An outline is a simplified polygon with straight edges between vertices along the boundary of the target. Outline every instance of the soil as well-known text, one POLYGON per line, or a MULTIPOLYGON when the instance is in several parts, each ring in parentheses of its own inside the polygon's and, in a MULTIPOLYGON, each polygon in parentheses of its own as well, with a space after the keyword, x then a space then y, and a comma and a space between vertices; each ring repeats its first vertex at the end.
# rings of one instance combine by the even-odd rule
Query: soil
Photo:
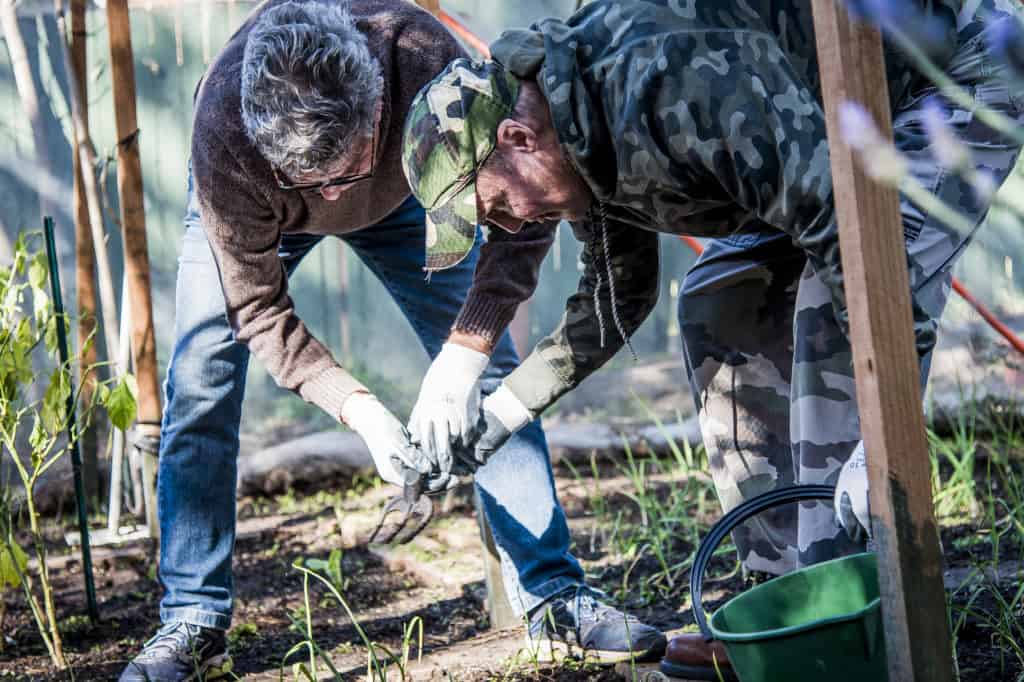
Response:
MULTIPOLYGON (((235 613, 230 637, 235 674, 249 680, 292 679, 291 664, 309 660, 302 651, 282 666, 282 659, 304 636, 302 574, 291 565, 308 557, 326 558, 333 549, 342 548, 343 594, 369 640, 394 652, 402 652, 404 628, 419 617, 423 625, 423 658, 409 667, 412 679, 508 680, 622 680, 616 670, 571 664, 543 665, 523 659, 521 628, 489 631, 479 538, 467 490, 458 491, 420 539, 402 550, 372 549, 359 541, 374 520, 388 492, 357 481, 337 480, 277 498, 246 498, 239 500, 239 528, 234 555, 235 613)), ((0 656, 0 679, 63 680, 113 680, 158 626, 161 589, 155 578, 154 547, 139 544, 119 549, 95 548, 94 563, 101 622, 94 626, 87 622, 81 563, 60 541, 64 529, 53 523, 50 563, 65 648, 74 673, 54 672, 20 593, 6 592, 7 613, 0 656)), ((688 596, 688 570, 681 570, 673 587, 632 588, 640 576, 656 574, 662 564, 648 553, 638 560, 612 555, 600 541, 587 494, 594 482, 558 465, 555 476, 575 541, 575 549, 593 583, 609 592, 641 619, 667 630, 693 629, 688 596)), ((947 587, 954 590, 955 618, 964 608, 974 613, 995 613, 996 592, 1011 600, 1020 582, 1013 570, 987 580, 985 590, 960 587, 976 560, 990 558, 991 544, 972 542, 978 529, 966 524, 942 530, 948 565, 947 587)), ((328 653, 343 679, 366 679, 367 650, 360 635, 337 602, 318 583, 310 586, 314 636, 319 647, 328 653)), ((956 642, 963 681, 1015 681, 1022 672, 1017 658, 1006 653, 982 618, 968 615, 956 642)), ((711 609, 744 587, 733 560, 716 558, 704 603, 711 609)), ((600 485, 610 504, 631 518, 627 479, 604 469, 600 485)), ((695 547, 675 536, 666 542, 669 566, 685 562, 695 547)), ((650 486, 666 499, 675 484, 652 479, 650 486)), ((999 550, 1006 559, 1020 559, 1021 546, 1005 544, 999 550)), ((394 666, 388 679, 400 679, 394 666)))

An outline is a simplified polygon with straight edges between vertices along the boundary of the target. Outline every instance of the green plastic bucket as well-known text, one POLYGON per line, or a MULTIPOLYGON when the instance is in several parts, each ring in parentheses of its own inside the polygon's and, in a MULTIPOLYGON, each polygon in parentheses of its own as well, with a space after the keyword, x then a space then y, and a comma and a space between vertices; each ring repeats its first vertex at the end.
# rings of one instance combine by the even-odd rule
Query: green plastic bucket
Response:
POLYGON ((735 508, 714 526, 696 554, 691 580, 695 619, 707 639, 718 639, 724 643, 734 670, 741 682, 795 682, 815 680, 830 682, 887 682, 888 678, 880 605, 876 556, 872 553, 863 553, 817 564, 768 581, 730 600, 713 614, 709 625, 704 615, 700 597, 705 569, 717 546, 736 526, 766 509, 800 500, 833 499, 832 486, 804 485, 779 489, 753 499, 735 508))

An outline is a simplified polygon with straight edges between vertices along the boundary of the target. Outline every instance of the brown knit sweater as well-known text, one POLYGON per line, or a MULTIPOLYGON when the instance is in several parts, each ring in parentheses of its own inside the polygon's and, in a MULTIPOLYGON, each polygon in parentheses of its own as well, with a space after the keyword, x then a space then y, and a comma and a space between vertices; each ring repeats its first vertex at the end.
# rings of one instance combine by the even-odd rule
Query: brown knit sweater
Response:
MULTIPOLYGON (((375 175, 348 190, 336 201, 326 201, 317 194, 280 190, 266 161, 246 137, 241 118, 240 98, 241 66, 246 39, 258 13, 284 0, 271 0, 257 7, 212 63, 196 95, 192 145, 192 171, 204 226, 219 269, 229 318, 238 340, 247 344, 281 386, 292 390, 338 419, 344 398, 363 386, 335 362, 328 349, 314 338, 295 312, 277 249, 282 233, 343 234, 375 224, 397 208, 410 194, 400 163, 403 122, 413 96, 451 60, 463 54, 455 39, 430 15, 405 0, 342 0, 367 38, 371 52, 381 64, 384 80, 382 113, 377 136, 375 175)), ((510 320, 517 301, 530 293, 493 300, 485 287, 470 295, 463 313, 472 328, 491 337, 510 320)), ((508 260, 505 255, 483 259, 494 263, 508 260)), ((537 265, 530 261, 524 270, 536 272, 537 265)))

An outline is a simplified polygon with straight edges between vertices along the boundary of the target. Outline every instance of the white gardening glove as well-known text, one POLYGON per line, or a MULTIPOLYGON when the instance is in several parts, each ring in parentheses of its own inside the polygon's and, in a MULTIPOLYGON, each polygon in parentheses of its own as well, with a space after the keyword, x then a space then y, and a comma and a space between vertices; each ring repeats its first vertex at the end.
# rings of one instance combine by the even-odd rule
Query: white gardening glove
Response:
POLYGON ((850 539, 856 542, 862 542, 871 536, 868 492, 869 488, 864 445, 862 440, 857 446, 841 470, 836 486, 834 501, 836 520, 845 530, 850 539))
POLYGON ((390 483, 401 486, 407 483, 402 468, 412 469, 425 477, 434 469, 434 462, 410 441, 409 435, 402 423, 373 395, 365 392, 351 394, 343 403, 341 417, 343 422, 359 434, 366 443, 381 478, 390 483))
POLYGON ((530 412, 514 394, 502 383, 495 392, 489 395, 483 400, 479 420, 479 437, 474 445, 468 448, 457 447, 455 451, 459 467, 456 473, 463 474, 475 472, 477 468, 486 464, 490 457, 507 442, 511 435, 528 424, 533 418, 530 412))
POLYGON ((452 462, 452 443, 457 442, 467 445, 474 439, 480 407, 480 389, 479 378, 489 364, 489 355, 455 343, 445 343, 424 377, 418 398, 410 417, 408 427, 411 438, 439 468, 442 474, 450 473, 452 462))

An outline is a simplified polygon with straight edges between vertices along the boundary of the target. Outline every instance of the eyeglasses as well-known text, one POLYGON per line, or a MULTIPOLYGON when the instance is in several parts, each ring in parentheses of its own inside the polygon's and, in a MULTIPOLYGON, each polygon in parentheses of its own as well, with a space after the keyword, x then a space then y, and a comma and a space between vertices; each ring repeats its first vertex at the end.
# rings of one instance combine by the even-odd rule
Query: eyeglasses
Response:
POLYGON ((321 182, 303 183, 292 183, 283 178, 276 167, 272 168, 273 174, 279 188, 283 190, 294 190, 322 194, 323 190, 328 188, 346 186, 369 178, 373 176, 375 168, 377 145, 377 123, 374 127, 374 131, 371 141, 371 158, 370 169, 365 172, 332 178, 321 182))

